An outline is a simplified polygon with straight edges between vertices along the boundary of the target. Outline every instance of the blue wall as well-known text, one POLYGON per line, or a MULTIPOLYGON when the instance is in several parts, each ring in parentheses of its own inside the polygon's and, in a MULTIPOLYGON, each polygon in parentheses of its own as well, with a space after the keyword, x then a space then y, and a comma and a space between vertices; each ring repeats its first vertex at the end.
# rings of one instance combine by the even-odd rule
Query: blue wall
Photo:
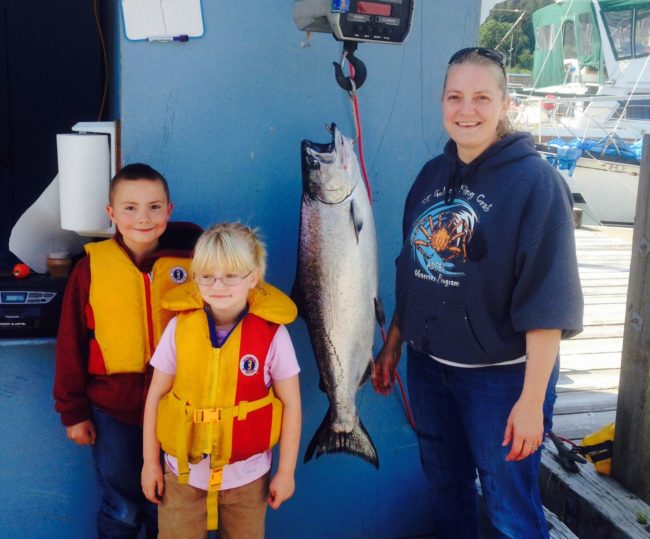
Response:
MULTIPOLYGON (((354 134, 349 99, 334 81, 332 61, 340 58, 341 44, 325 33, 313 35, 310 48, 301 47, 306 35, 296 30, 292 18, 293 2, 273 0, 203 1, 205 36, 186 43, 150 43, 126 41, 123 32, 120 44, 120 104, 123 162, 144 161, 161 170, 170 181, 176 219, 192 220, 204 226, 220 220, 240 220, 262 228, 270 253, 268 279, 288 292, 292 286, 295 268, 301 186, 299 151, 302 138, 326 142, 329 136, 322 126, 335 120, 349 136, 354 134)), ((420 0, 416 6, 411 34, 403 46, 361 44, 356 54, 366 63, 369 75, 359 94, 363 126, 366 162, 373 190, 379 248, 381 289, 388 313, 393 311, 394 259, 400 247, 401 209, 408 188, 424 161, 440 150, 445 138, 440 126, 439 95, 447 59, 457 48, 476 42, 479 1, 457 0, 452 7, 440 0, 420 0)), ((395 394, 385 399, 376 396, 368 383, 358 394, 359 413, 376 444, 381 463, 378 471, 361 460, 343 455, 326 456, 298 467, 296 497, 268 517, 268 537, 398 538, 422 535, 430 530, 415 438, 405 419, 400 399, 395 394)), ((300 456, 327 410, 326 398, 318 389, 318 374, 302 320, 289 327, 303 368, 301 379, 304 403, 303 443, 300 456)))
MULTIPOLYGON (((300 47, 306 36, 292 25, 292 1, 265 0, 203 1, 205 36, 186 43, 129 42, 125 39, 119 12, 112 2, 105 14, 117 24, 109 34, 111 46, 111 109, 122 122, 122 163, 145 161, 161 171, 170 180, 176 219, 191 220, 205 226, 217 221, 238 219, 262 228, 270 251, 268 280, 289 292, 295 271, 301 185, 299 149, 302 138, 325 142, 330 138, 322 126, 335 120, 349 136, 354 134, 348 97, 335 83, 331 61, 340 59, 341 44, 326 34, 313 35, 311 48, 300 47)), ((452 51, 475 42, 478 24, 479 1, 457 0, 451 5, 441 0, 420 0, 416 7, 411 35, 403 46, 361 44, 357 54, 366 64, 370 75, 359 93, 367 164, 373 191, 379 249, 381 290, 388 315, 393 312, 394 259, 400 247, 401 209, 407 189, 424 162, 440 150, 446 138, 440 126, 439 97, 446 62, 452 51)), ((377 397, 367 383, 358 393, 359 414, 377 447, 381 465, 378 471, 358 458, 331 454, 297 467, 297 495, 277 511, 268 511, 268 538, 401 538, 422 536, 430 532, 425 491, 414 435, 407 423, 399 396, 377 397)), ((0 471, 0 487, 16 501, 1 507, 2 536, 33 538, 86 538, 94 536, 94 513, 98 500, 88 449, 69 444, 51 406, 52 344, 0 347, 0 397, 5 431, 16 438, 0 471)), ((327 400, 318 389, 318 375, 303 321, 289 327, 303 368, 301 379, 304 411, 303 440, 300 457, 327 410, 327 400)))

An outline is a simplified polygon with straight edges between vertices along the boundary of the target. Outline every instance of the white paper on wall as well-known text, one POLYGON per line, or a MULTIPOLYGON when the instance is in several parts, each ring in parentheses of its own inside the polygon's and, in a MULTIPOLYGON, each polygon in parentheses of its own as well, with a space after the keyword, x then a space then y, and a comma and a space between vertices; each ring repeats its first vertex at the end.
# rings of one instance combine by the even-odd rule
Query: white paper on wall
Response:
POLYGON ((152 38, 171 38, 180 36, 199 37, 203 35, 204 31, 201 7, 201 0, 121 0, 126 36, 129 40, 144 40, 152 38))

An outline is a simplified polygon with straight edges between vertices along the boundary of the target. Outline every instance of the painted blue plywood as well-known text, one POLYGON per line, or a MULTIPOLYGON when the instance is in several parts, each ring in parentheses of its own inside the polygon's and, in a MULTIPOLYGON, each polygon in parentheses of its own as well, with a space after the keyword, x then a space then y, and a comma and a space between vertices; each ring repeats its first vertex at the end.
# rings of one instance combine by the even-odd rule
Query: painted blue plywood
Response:
MULTIPOLYGON (((241 220, 261 228, 269 246, 269 281, 289 292, 294 279, 301 189, 300 142, 303 138, 325 142, 330 138, 323 125, 334 120, 349 136, 354 134, 349 98, 334 81, 332 61, 340 61, 341 45, 328 35, 314 34, 309 47, 304 47, 305 34, 297 31, 291 17, 292 2, 269 0, 241 0, 237 2, 204 2, 205 37, 184 43, 134 43, 121 38, 121 89, 122 153, 124 162, 145 161, 160 169, 169 179, 177 219, 191 220, 205 226, 220 220, 241 220)), ((394 261, 400 246, 402 204, 409 186, 424 162, 441 148, 444 142, 439 109, 439 99, 446 62, 452 52, 475 41, 478 24, 478 2, 470 0, 455 1, 453 10, 436 0, 424 0, 416 4, 412 32, 404 45, 360 44, 357 54, 367 65, 369 76, 359 93, 364 135, 365 155, 373 191, 379 248, 381 289, 389 315, 393 309, 394 261)), ((381 465, 378 471, 362 460, 343 455, 325 456, 297 467, 297 495, 277 512, 269 511, 268 537, 400 538, 421 536, 430 531, 424 481, 421 474, 415 437, 405 419, 399 397, 379 398, 368 384, 358 392, 360 415, 377 446, 381 465)), ((327 399, 318 389, 318 375, 303 321, 289 327, 301 362, 304 415, 301 455, 327 410, 327 399)))
POLYGON ((77 446, 68 441, 53 406, 52 390, 54 367, 54 343, 52 339, 43 342, 0 340, 0 420, 2 427, 3 464, 0 468, 0 536, 8 538, 40 539, 46 537, 53 538, 86 539, 94 536, 95 519, 100 495, 95 481, 90 448, 77 446))
MULTIPOLYGON (((333 120, 351 137, 354 133, 349 99, 334 81, 332 62, 340 59, 341 44, 328 35, 313 35, 310 47, 302 47, 306 36, 295 29, 291 15, 293 2, 273 0, 203 1, 205 36, 185 43, 130 42, 125 38, 119 11, 106 10, 120 34, 111 31, 111 87, 116 94, 110 104, 122 123, 122 162, 146 161, 164 173, 170 183, 176 219, 191 220, 205 226, 220 220, 240 220, 261 227, 269 248, 268 280, 288 292, 294 279, 301 189, 300 142, 303 138, 324 142, 330 139, 323 126, 333 120)), ((394 261, 400 246, 402 204, 410 184, 424 162, 441 149, 446 138, 440 125, 439 98, 447 58, 457 49, 476 41, 479 4, 476 0, 457 0, 452 10, 440 0, 421 0, 416 5, 411 35, 404 45, 361 44, 356 54, 367 64, 369 75, 359 94, 364 134, 365 156, 373 192, 379 250, 381 290, 389 317, 393 309, 394 261)), ((68 442, 52 406, 53 347, 51 343, 0 346, 0 418, 9 437, 9 456, 0 469, 0 536, 30 538, 93 538, 95 513, 98 498, 89 451, 68 442)), ((268 510, 267 538, 299 539, 320 537, 390 539, 424 536, 431 532, 415 437, 407 422, 399 395, 380 398, 367 383, 358 393, 359 414, 376 445, 380 460, 379 471, 360 459, 342 455, 327 455, 296 468, 297 494, 277 511, 268 510)), ((299 321, 289 327, 300 360, 304 418, 300 458, 327 410, 326 396, 318 390, 318 375, 304 323, 299 321)))

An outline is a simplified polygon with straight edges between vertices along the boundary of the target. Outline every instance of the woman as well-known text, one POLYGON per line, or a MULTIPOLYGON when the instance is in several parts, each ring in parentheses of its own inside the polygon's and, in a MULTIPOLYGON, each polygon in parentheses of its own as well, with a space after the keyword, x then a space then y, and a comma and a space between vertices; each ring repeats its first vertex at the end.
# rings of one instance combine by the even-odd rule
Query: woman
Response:
POLYGON ((581 332, 583 305, 575 251, 570 192, 559 174, 536 153, 531 135, 511 132, 506 116, 509 103, 503 55, 491 49, 469 48, 452 55, 446 74, 442 102, 444 125, 450 137, 443 154, 428 162, 417 177, 406 200, 403 222, 404 244, 397 263, 396 309, 386 342, 377 359, 372 381, 377 392, 387 394, 392 386, 403 342, 407 343, 408 381, 422 464, 433 493, 432 508, 436 537, 457 539, 478 537, 478 502, 475 479, 478 472, 489 518, 498 538, 548 538, 548 532, 537 485, 541 446, 545 431, 550 430, 557 375, 560 338, 581 332))

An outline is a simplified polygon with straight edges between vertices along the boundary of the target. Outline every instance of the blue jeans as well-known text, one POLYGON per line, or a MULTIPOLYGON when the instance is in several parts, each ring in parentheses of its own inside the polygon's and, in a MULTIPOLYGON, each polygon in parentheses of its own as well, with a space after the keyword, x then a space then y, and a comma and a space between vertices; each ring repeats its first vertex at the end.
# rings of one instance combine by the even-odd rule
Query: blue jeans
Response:
MULTIPOLYGON (((523 385, 525 364, 480 368, 462 368, 447 366, 410 348, 408 352, 408 384, 410 400, 416 425, 421 462, 431 490, 434 530, 438 539, 476 539, 478 535, 478 499, 475 481, 478 472, 488 516, 498 538, 532 539, 549 537, 537 483, 541 457, 541 450, 519 462, 506 462, 505 458, 511 448, 501 446, 510 411, 520 395, 523 385)), ((544 407, 545 431, 550 430, 559 366, 557 362, 548 385, 544 407)))
POLYGON ((124 423, 111 417, 93 406, 92 413, 92 420, 96 430, 96 440, 92 448, 93 459, 96 475, 102 489, 102 499, 97 518, 98 539, 137 539, 141 524, 145 527, 147 539, 157 538, 157 506, 146 500, 142 492, 140 479, 143 462, 142 457, 142 430, 140 426, 124 423))

